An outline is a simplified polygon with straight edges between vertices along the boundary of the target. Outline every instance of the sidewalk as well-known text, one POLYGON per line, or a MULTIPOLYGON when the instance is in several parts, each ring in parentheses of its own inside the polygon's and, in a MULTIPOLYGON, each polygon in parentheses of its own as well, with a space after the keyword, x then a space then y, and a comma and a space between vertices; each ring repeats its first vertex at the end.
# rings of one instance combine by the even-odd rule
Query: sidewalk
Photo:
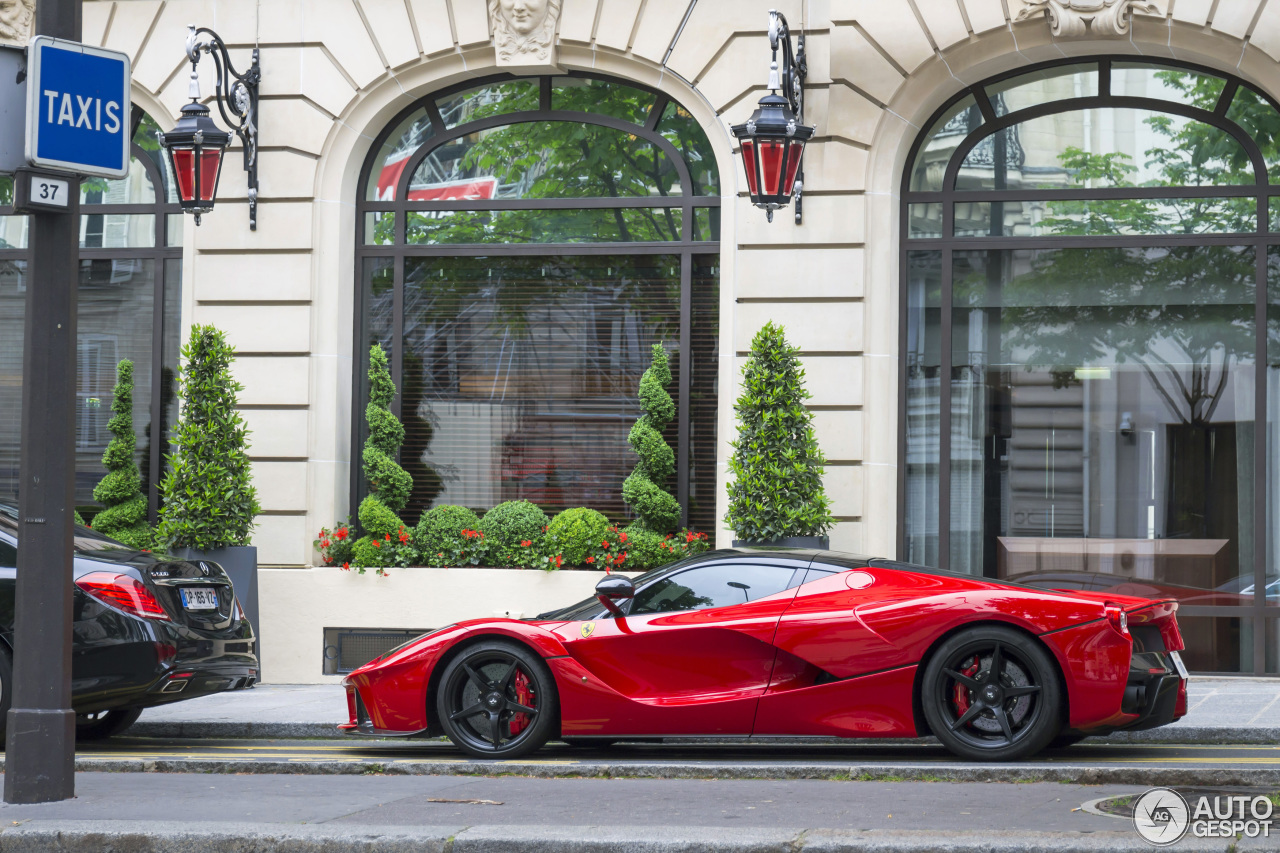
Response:
MULTIPOLYGON (((264 738, 337 737, 336 724, 346 721, 347 709, 344 690, 338 685, 267 685, 246 690, 189 700, 164 707, 148 709, 129 731, 130 736, 173 737, 250 737, 264 738)), ((1186 717, 1172 725, 1148 731, 1114 734, 1108 739, 1119 742, 1226 743, 1280 743, 1280 679, 1192 678, 1189 688, 1189 710, 1186 717)))

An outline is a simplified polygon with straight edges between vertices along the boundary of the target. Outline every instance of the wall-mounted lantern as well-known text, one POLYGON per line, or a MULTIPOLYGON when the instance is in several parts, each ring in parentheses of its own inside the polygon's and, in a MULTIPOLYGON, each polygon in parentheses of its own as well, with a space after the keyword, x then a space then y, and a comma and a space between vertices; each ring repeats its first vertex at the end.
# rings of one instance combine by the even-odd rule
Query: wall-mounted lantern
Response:
POLYGON ((745 123, 730 128, 739 142, 752 204, 765 210, 771 223, 774 211, 787 206, 795 196, 795 224, 802 222, 803 153, 806 143, 813 136, 814 128, 803 124, 803 86, 807 71, 804 34, 799 35, 797 52, 793 52, 790 31, 784 15, 770 9, 769 37, 772 55, 768 85, 770 93, 759 100, 757 109, 745 123), (783 63, 780 71, 777 56, 780 43, 783 51, 783 63))
POLYGON ((157 134, 160 143, 167 151, 177 186, 180 205, 185 212, 194 214, 196 225, 200 224, 202 214, 211 211, 215 204, 223 154, 231 139, 231 134, 220 129, 211 117, 209 107, 201 103, 197 67, 202 52, 212 57, 216 71, 215 101, 223 119, 241 139, 244 151, 244 167, 248 175, 248 193, 251 230, 256 230, 258 109, 261 74, 258 49, 253 49, 251 66, 243 75, 234 70, 223 40, 211 30, 190 25, 186 48, 191 67, 189 90, 190 103, 184 106, 173 131, 157 134))

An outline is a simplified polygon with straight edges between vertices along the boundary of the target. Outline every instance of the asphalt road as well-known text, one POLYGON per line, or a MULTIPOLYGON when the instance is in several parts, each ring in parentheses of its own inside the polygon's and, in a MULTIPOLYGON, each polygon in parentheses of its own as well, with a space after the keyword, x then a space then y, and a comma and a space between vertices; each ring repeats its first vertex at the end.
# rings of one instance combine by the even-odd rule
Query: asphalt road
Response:
POLYGON ((534 779, 523 777, 454 777, 212 776, 185 774, 87 774, 78 774, 76 800, 32 806, 0 804, 0 822, 31 821, 173 819, 238 823, 334 823, 388 826, 426 826, 455 824, 595 826, 599 825, 930 830, 947 829, 983 829, 991 831, 1132 831, 1130 821, 1073 810, 1088 801, 1107 796, 1141 792, 1141 787, 1034 784, 824 782, 812 780, 775 781, 611 779, 534 779), (489 803, 435 802, 431 800, 483 800, 489 803))

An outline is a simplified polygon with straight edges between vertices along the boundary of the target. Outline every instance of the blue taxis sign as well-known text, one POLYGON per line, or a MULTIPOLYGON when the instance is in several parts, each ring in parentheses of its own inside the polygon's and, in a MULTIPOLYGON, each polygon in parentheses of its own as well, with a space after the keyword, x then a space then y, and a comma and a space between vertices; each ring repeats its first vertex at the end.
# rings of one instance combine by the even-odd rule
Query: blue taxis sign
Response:
POLYGON ((81 175, 115 178, 127 176, 130 159, 130 59, 126 54, 39 35, 31 40, 28 51, 26 160, 33 166, 81 175))

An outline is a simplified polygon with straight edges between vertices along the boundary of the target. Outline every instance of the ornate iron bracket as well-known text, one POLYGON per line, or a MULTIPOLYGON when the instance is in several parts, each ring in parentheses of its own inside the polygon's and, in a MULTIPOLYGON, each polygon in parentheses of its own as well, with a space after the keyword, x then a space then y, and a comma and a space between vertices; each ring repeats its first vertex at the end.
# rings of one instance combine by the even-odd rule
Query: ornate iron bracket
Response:
POLYGON ((237 72, 232 64, 225 44, 218 34, 210 29, 189 24, 186 53, 192 64, 191 97, 199 98, 197 67, 202 52, 211 56, 216 68, 215 100, 223 120, 241 140, 244 157, 244 168, 248 175, 247 182, 251 231, 256 229, 256 214, 258 190, 258 111, 261 74, 259 49, 253 48, 251 66, 243 73, 237 72))
MULTIPOLYGON (((780 91, 795 115, 797 124, 804 125, 804 83, 807 77, 807 63, 804 33, 799 34, 796 48, 793 53, 790 30, 785 15, 775 10, 770 10, 769 38, 772 52, 772 58, 768 88, 780 91), (777 56, 780 44, 783 52, 783 63, 779 71, 777 56)), ((794 188, 795 222, 798 226, 802 222, 803 161, 801 161, 794 188)))

